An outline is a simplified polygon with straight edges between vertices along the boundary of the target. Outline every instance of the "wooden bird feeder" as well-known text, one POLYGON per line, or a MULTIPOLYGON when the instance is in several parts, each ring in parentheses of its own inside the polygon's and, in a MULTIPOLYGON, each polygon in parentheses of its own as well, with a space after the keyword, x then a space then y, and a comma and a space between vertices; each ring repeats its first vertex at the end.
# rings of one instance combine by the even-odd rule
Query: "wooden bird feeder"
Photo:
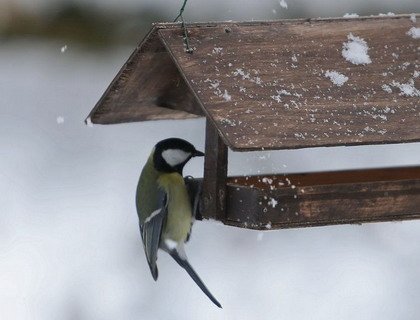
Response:
POLYGON ((180 24, 156 24, 130 57, 88 117, 94 124, 108 124, 137 121, 207 117, 205 166, 200 207, 203 218, 213 218, 229 225, 255 229, 280 228, 415 219, 420 218, 420 166, 399 168, 315 173, 241 177, 227 177, 228 146, 232 151, 255 151, 372 144, 401 143, 420 141, 419 40, 415 35, 416 15, 387 17, 291 20, 267 22, 235 22, 188 24, 189 41, 194 53, 186 53, 180 24), (350 45, 358 46, 370 60, 360 64, 345 58, 344 51, 350 45))

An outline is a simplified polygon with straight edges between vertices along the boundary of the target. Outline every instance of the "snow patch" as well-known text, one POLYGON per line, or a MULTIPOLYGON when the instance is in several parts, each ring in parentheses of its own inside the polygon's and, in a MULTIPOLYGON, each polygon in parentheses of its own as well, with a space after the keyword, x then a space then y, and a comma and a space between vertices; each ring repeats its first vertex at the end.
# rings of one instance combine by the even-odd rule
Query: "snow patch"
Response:
POLYGON ((360 16, 356 13, 346 13, 342 16, 345 18, 356 18, 360 16))
POLYGON ((222 98, 226 101, 231 101, 232 99, 231 95, 225 89, 223 93, 220 87, 221 80, 216 80, 212 81, 212 80, 208 78, 203 82, 209 83, 209 88, 214 90, 213 94, 214 93, 217 96, 222 98))
POLYGON ((395 13, 391 12, 389 12, 385 14, 383 13, 379 13, 379 16, 395 16, 395 13))
POLYGON ((221 53, 223 49, 222 47, 215 47, 212 52, 214 54, 221 54, 221 53))
POLYGON ((218 80, 213 81, 215 82, 210 82, 210 87, 214 89, 217 89, 219 87, 220 83, 220 81, 218 80))
MULTIPOLYGON (((226 118, 221 118, 220 120, 222 124, 228 125, 232 127, 235 127, 237 124, 235 120, 226 118)), ((237 122, 240 124, 241 122, 242 121, 237 122)))
MULTIPOLYGON (((261 78, 257 76, 253 77, 250 76, 252 75, 248 72, 246 72, 241 68, 237 68, 236 70, 231 73, 235 76, 241 76, 242 78, 242 80, 247 80, 253 83, 255 83, 261 86, 262 86, 262 82, 261 78)), ((256 75, 257 73, 258 75, 257 71, 254 70, 256 75)))
POLYGON ((232 99, 231 95, 226 91, 228 90, 224 90, 224 92, 222 96, 223 97, 225 101, 231 101, 232 99))
POLYGON ((283 89, 281 90, 276 90, 277 94, 278 95, 274 95, 270 97, 278 103, 279 103, 283 100, 281 100, 281 96, 290 96, 291 94, 291 93, 283 89))
POLYGON ((243 69, 239 68, 237 68, 233 73, 234 76, 241 76, 243 80, 248 79, 250 79, 250 73, 245 73, 243 69))
POLYGON ((89 116, 86 120, 86 125, 89 127, 93 127, 93 124, 90 117, 89 116))
POLYGON ((343 43, 342 56, 348 61, 356 65, 365 64, 369 64, 372 62, 368 54, 369 47, 365 40, 350 33, 347 38, 350 41, 343 43))
POLYGON ((415 97, 420 97, 420 89, 419 91, 416 87, 415 89, 414 81, 415 80, 411 79, 406 83, 401 83, 394 81, 389 85, 396 87, 400 90, 400 95, 404 96, 415 97))
POLYGON ((278 201, 276 199, 272 198, 270 198, 269 202, 268 200, 268 205, 272 206, 272 208, 276 208, 276 207, 278 203, 278 201))
MULTIPOLYGON (((284 89, 278 90, 277 88, 276 91, 277 95, 275 95, 269 96, 278 103, 280 103, 282 100, 282 96, 293 96, 298 98, 302 98, 303 96, 303 94, 296 92, 290 92, 284 89)), ((291 103, 297 108, 298 108, 298 102, 297 104, 295 100, 290 100, 291 103)), ((285 104, 283 105, 287 108, 289 108, 289 104, 285 104)), ((301 89, 304 90, 305 92, 305 89, 301 89)), ((292 85, 294 88, 293 84, 292 85)))
POLYGON ((420 39, 420 28, 412 27, 406 34, 410 36, 414 39, 420 39))
POLYGON ((265 177, 263 177, 262 180, 263 183, 271 185, 273 183, 273 179, 265 177))
POLYGON ((388 93, 392 93, 392 88, 388 85, 387 84, 383 84, 382 87, 383 91, 384 91, 388 93))
POLYGON ((340 73, 335 71, 331 71, 327 70, 324 75, 331 80, 331 82, 337 86, 341 86, 346 82, 347 82, 349 78, 346 76, 340 73))

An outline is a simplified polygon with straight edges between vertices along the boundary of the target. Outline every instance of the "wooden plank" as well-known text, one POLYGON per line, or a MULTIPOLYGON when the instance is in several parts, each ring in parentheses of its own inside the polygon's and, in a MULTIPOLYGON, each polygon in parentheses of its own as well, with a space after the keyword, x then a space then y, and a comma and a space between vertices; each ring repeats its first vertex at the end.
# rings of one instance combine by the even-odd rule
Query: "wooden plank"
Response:
POLYGON ((158 32, 192 91, 194 91, 209 117, 214 121, 226 144, 234 150, 288 149, 323 146, 393 143, 420 141, 419 68, 419 41, 406 33, 415 25, 408 16, 349 19, 291 20, 249 23, 225 23, 189 25, 190 43, 194 50, 194 54, 186 54, 179 25, 161 25, 158 32), (356 65, 346 60, 342 54, 344 44, 350 42, 353 35, 367 42, 370 64, 356 65), (340 73, 349 79, 338 87, 326 76, 327 71, 340 73))
POLYGON ((222 221, 226 224, 239 227, 255 229, 274 229, 359 223, 416 219, 420 219, 420 167, 408 168, 382 169, 339 172, 331 172, 274 176, 260 176, 229 178, 228 185, 227 216, 222 221))
POLYGON ((228 151, 226 146, 220 136, 217 130, 211 122, 207 119, 206 128, 206 139, 205 154, 203 188, 202 199, 200 203, 200 210, 202 218, 208 219, 210 218, 220 220, 226 219, 226 191, 227 169, 227 163, 228 151))
POLYGON ((194 96, 189 89, 157 35, 156 30, 152 30, 135 50, 96 105, 89 116, 92 123, 99 124, 107 124, 151 120, 195 118, 203 114, 194 96))

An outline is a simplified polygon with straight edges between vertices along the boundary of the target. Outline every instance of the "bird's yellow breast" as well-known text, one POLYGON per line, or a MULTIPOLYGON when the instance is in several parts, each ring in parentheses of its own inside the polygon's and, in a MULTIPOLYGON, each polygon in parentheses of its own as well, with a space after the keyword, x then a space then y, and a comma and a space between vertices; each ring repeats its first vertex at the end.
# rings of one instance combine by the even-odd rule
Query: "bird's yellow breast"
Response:
POLYGON ((158 179, 159 186, 165 190, 168 198, 168 213, 166 222, 162 234, 163 239, 170 239, 177 242, 185 242, 191 229, 192 219, 192 209, 188 193, 182 176, 177 173, 170 173, 168 174, 162 174, 158 179))

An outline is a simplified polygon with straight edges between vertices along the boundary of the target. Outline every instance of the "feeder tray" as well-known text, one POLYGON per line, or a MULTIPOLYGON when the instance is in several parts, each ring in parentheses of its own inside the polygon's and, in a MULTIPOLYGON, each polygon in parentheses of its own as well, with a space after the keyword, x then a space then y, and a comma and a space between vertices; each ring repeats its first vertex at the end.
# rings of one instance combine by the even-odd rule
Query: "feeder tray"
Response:
POLYGON ((409 30, 416 25, 408 14, 389 17, 375 17, 291 20, 264 22, 234 22, 187 24, 190 44, 194 51, 190 54, 186 52, 180 23, 156 24, 130 57, 97 104, 89 116, 91 123, 103 124, 166 119, 207 118, 205 167, 200 202, 200 212, 203 218, 213 218, 230 225, 254 229, 280 228, 412 219, 420 218, 420 167, 243 177, 227 177, 227 148, 236 151, 252 151, 294 149, 311 147, 420 142, 419 67, 418 40, 411 36, 409 30), (352 41, 367 44, 371 63, 353 64, 343 57, 344 44, 352 41), (329 76, 334 71, 349 79, 340 84, 329 76))

